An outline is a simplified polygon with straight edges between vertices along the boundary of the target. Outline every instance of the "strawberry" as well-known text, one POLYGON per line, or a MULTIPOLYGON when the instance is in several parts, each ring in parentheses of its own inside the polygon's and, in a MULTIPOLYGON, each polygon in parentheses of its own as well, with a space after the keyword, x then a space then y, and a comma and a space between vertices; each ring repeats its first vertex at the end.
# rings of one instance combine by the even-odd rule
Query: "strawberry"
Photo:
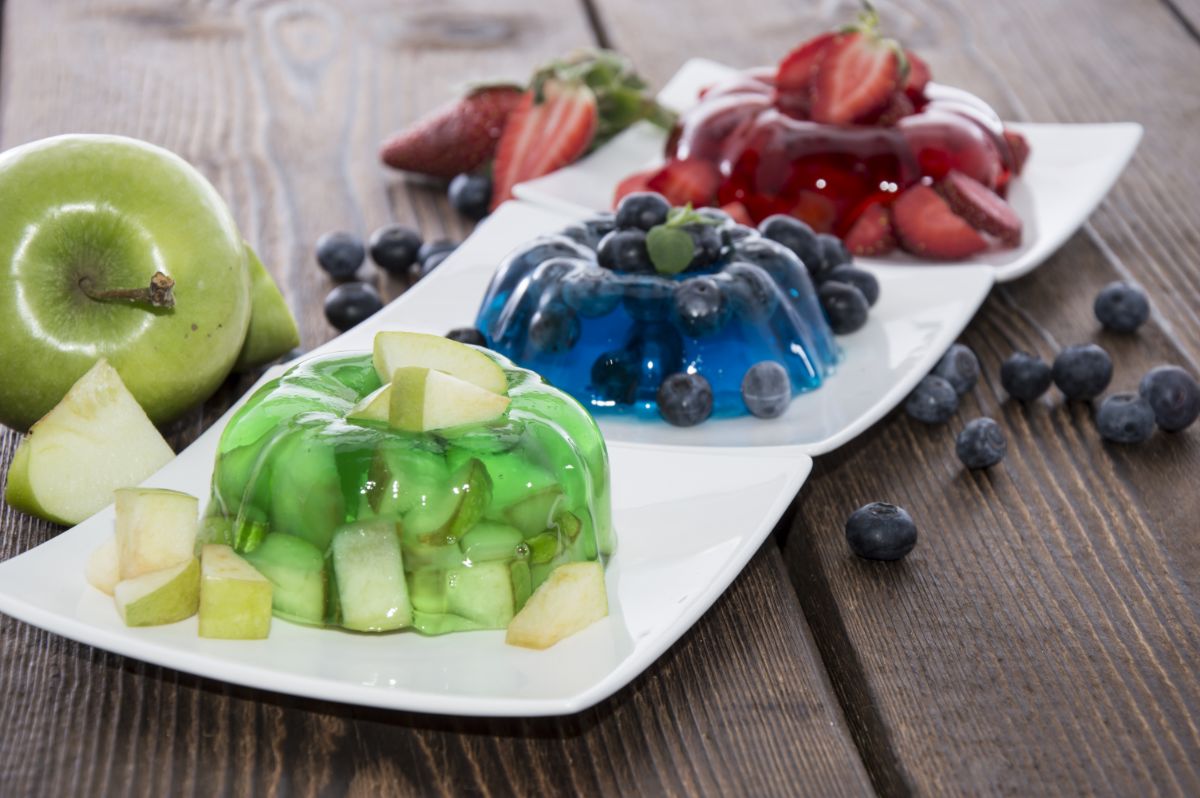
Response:
POLYGON ((492 157, 509 115, 521 100, 522 89, 505 85, 482 87, 455 101, 442 106, 397 133, 383 144, 380 155, 382 161, 393 168, 417 172, 435 177, 448 178, 477 168, 492 157))
POLYGON ((1007 246, 1016 246, 1020 243, 1022 231, 1022 221, 1009 204, 981 183, 958 171, 952 170, 936 186, 937 192, 945 199, 951 210, 975 228, 998 238, 1007 246))
POLYGON ((670 160, 647 180, 649 190, 660 192, 673 206, 682 206, 690 203, 694 207, 709 206, 715 198, 721 177, 717 167, 708 161, 700 159, 670 160))
POLYGON ((915 113, 914 104, 906 93, 896 92, 891 97, 887 105, 879 115, 874 124, 881 127, 893 127, 903 118, 915 113))
POLYGON ((822 34, 800 45, 787 54, 780 63, 774 79, 777 93, 777 101, 781 109, 793 116, 801 118, 807 117, 811 99, 814 79, 817 71, 817 67, 838 35, 832 32, 822 34))
POLYGON ((573 162, 588 149, 596 132, 598 121, 596 95, 580 80, 563 80, 553 77, 535 80, 533 87, 524 93, 518 105, 511 113, 499 142, 493 170, 494 183, 491 209, 510 198, 512 187, 518 183, 542 176, 573 162))
POLYGON ((615 190, 613 200, 613 207, 614 209, 625 196, 631 193, 646 191, 650 190, 647 185, 650 177, 657 173, 659 169, 649 169, 629 175, 620 182, 615 190))
POLYGON ((904 50, 909 66, 907 77, 902 89, 912 102, 918 103, 924 100, 924 90, 931 78, 931 71, 927 63, 910 50, 904 50))
POLYGON ((1030 148, 1027 141, 1022 134, 1010 129, 1006 128, 1003 131, 1003 137, 1009 148, 1011 154, 1012 172, 1019 175, 1022 171, 1030 152, 1030 148))
POLYGON ((732 220, 739 224, 754 227, 754 222, 749 212, 743 203, 735 201, 721 206, 721 210, 728 214, 732 220))
POLYGON ((844 244, 854 256, 880 256, 891 252, 896 246, 897 242, 893 232, 890 213, 886 206, 878 202, 870 205, 860 214, 845 237, 844 244))
POLYGON ((965 221, 954 213, 946 202, 931 186, 916 184, 901 194, 891 206, 892 220, 900 242, 906 250, 916 255, 941 260, 960 260, 976 254, 988 248, 986 240, 965 221))
POLYGON ((861 28, 838 34, 828 46, 817 67, 814 79, 811 119, 816 122, 834 124, 850 124, 870 117, 882 111, 902 82, 901 51, 893 40, 879 38, 873 23, 864 23, 861 28))

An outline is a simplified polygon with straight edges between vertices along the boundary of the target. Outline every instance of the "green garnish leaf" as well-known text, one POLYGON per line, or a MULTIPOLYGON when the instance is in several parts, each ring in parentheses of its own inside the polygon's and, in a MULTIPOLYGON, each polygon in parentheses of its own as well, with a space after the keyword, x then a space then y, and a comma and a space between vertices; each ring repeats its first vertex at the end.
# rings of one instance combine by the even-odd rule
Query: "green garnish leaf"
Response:
POLYGON ((669 223, 650 228, 645 239, 649 256, 657 272, 667 275, 675 275, 685 270, 694 256, 694 243, 692 238, 687 232, 669 223))

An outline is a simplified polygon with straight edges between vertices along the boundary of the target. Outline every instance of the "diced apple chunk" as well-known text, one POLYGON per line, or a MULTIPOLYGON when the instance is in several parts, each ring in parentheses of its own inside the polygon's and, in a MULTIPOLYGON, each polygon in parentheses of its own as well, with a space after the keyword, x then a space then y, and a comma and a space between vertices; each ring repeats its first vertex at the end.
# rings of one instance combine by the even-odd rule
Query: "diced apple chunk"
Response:
POLYGON ((112 595, 116 584, 121 580, 117 544, 115 536, 111 536, 103 543, 93 551, 88 560, 85 570, 85 577, 90 584, 99 590, 107 594, 112 595))
POLYGON ((492 393, 503 394, 507 392, 507 378, 504 371, 495 361, 479 350, 465 344, 440 336, 420 333, 391 331, 378 333, 374 340, 373 363, 382 381, 387 382, 398 367, 421 367, 437 370, 454 376, 492 393))
POLYGON ((422 367, 402 367, 395 371, 392 377, 389 422, 392 427, 408 431, 426 431, 488 421, 500 417, 511 403, 508 397, 485 390, 447 373, 422 367))
POLYGON ((186 562, 119 582, 115 585, 113 595, 118 610, 127 626, 147 626, 173 623, 190 617, 196 613, 199 605, 200 573, 199 561, 193 557, 186 562))
POLYGON ((202 548, 199 611, 199 636, 208 638, 231 639, 262 639, 268 636, 272 611, 272 584, 252 566, 240 557, 228 546, 221 544, 208 544, 202 548))
POLYGON ((121 579, 128 579, 179 564, 193 557, 198 529, 198 498, 173 490, 146 488, 124 488, 115 491, 116 511, 115 528, 121 579))
POLYGON ((609 613, 603 567, 598 561, 568 563, 555 568, 546 580, 530 597, 520 612, 514 616, 507 629, 506 642, 511 645, 537 649, 544 649, 585 628, 609 613))

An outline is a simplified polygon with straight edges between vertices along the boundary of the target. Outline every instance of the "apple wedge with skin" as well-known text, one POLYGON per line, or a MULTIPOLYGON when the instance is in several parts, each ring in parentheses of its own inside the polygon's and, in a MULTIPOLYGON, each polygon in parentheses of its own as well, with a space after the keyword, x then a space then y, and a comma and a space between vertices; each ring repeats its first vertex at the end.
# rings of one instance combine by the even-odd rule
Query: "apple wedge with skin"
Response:
POLYGON ((200 568, 198 559, 193 557, 185 562, 169 568, 149 573, 117 583, 114 588, 114 598, 118 611, 127 626, 148 626, 172 623, 188 618, 197 613, 200 597, 200 568))
POLYGON ((99 590, 111 596, 117 583, 121 581, 117 542, 115 536, 111 536, 91 553, 85 568, 85 577, 90 584, 99 590))
POLYGON ((470 382, 434 369, 416 366, 396 368, 391 381, 389 423, 393 428, 416 432, 442 429, 468 424, 490 421, 503 415, 510 402, 509 397, 480 388, 470 382))
POLYGON ((151 488, 123 488, 115 491, 115 537, 118 555, 119 574, 122 579, 128 579, 185 562, 193 556, 198 529, 199 502, 195 496, 171 490, 151 488))
POLYGON ((277 359, 299 345, 300 339, 296 322, 275 282, 254 250, 246 243, 245 248, 250 280, 251 316, 245 339, 233 368, 237 372, 248 371, 277 359))
POLYGON ((391 397, 391 386, 389 382, 362 399, 347 413, 347 418, 351 420, 388 422, 390 413, 391 397))
POLYGON ((564 563, 554 569, 544 583, 535 590, 523 607, 512 619, 507 628, 506 641, 509 645, 538 649, 544 649, 585 628, 609 614, 603 567, 598 561, 564 563))
POLYGON ((263 639, 268 636, 272 612, 272 583, 225 544, 209 544, 202 547, 199 610, 199 635, 206 638, 227 639, 263 639))
POLYGON ((505 372, 495 361, 479 350, 465 344, 436 335, 408 332, 380 332, 374 338, 373 363, 382 382, 390 381, 396 369, 404 367, 420 367, 443 372, 495 394, 506 394, 508 386, 505 372))
POLYGON ((102 358, 73 385, 57 406, 36 423, 18 447, 9 470, 5 499, 14 508, 63 525, 77 524, 112 502, 115 489, 140 483, 169 462, 175 455, 111 365, 102 358))

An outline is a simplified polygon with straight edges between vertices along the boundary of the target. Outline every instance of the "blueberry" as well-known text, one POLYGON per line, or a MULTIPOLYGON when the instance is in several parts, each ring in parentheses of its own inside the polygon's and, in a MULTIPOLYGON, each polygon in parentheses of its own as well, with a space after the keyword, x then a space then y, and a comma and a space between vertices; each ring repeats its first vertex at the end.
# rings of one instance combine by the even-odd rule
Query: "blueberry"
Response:
POLYGON ((345 280, 352 278, 365 259, 365 250, 363 244, 359 238, 348 232, 332 232, 321 236, 316 242, 316 259, 321 268, 336 280, 345 280))
POLYGON ((974 469, 987 468, 1000 462, 1006 454, 1007 447, 1005 435, 998 423, 986 416, 969 421, 956 438, 956 452, 959 459, 967 468, 974 469))
POLYGON ((751 237, 757 237, 759 234, 755 228, 739 224, 734 224, 729 226, 721 228, 721 232, 723 243, 727 245, 731 245, 751 237))
POLYGON ((1098 430, 1102 438, 1111 442, 1124 444, 1141 443, 1150 438, 1155 428, 1155 413, 1149 402, 1142 396, 1131 392, 1115 394, 1106 397, 1100 402, 1096 412, 1095 419, 1098 430))
POLYGON ((599 212, 583 222, 584 227, 591 233, 593 242, 598 242, 605 236, 616 228, 615 215, 610 212, 599 212))
POLYGON ((713 396, 711 387, 707 379, 698 373, 676 372, 667 377, 660 386, 657 393, 657 400, 660 413, 665 420, 672 425, 684 427, 693 426, 705 420, 711 415, 713 407, 713 396))
POLYGON ((820 249, 821 265, 820 272, 831 270, 839 266, 852 263, 852 256, 842 240, 835 236, 823 233, 816 235, 820 249))
POLYGON ((818 298, 833 332, 838 335, 850 334, 862 328, 868 320, 869 305, 867 300, 859 289, 854 286, 832 280, 821 283, 818 289, 818 298))
POLYGON ((418 252, 423 243, 420 235, 416 230, 397 224, 380 227, 371 236, 369 242, 369 251, 371 259, 388 274, 398 277, 404 276, 406 272, 417 260, 418 252))
POLYGON ((425 277, 436 268, 452 254, 454 250, 451 249, 435 252, 422 261, 420 267, 420 276, 425 277))
POLYGON ((846 540, 852 552, 859 557, 872 560, 891 561, 902 559, 913 549, 917 541, 917 528, 910 516, 903 508, 885 502, 875 502, 857 509, 848 519, 845 526, 846 540))
POLYGON ((776 418, 786 410, 791 399, 792 386, 788 372, 782 364, 776 361, 765 360, 756 363, 748 369, 741 383, 741 392, 743 400, 750 413, 759 418, 776 418))
POLYGON ((905 411, 910 417, 927 424, 941 424, 949 420, 958 409, 958 395, 951 384, 943 378, 935 375, 929 375, 921 380, 906 400, 905 411))
POLYGON ((638 369, 630 354, 626 351, 602 353, 592 365, 591 372, 592 390, 601 401, 629 404, 634 401, 638 378, 638 369))
POLYGON ((824 270, 820 246, 818 238, 809 225, 789 215, 777 214, 768 217, 761 222, 758 229, 764 237, 778 242, 796 254, 805 265, 809 272, 814 275, 824 270))
POLYGON ((703 276, 686 279, 676 284, 673 300, 675 315, 683 331, 689 336, 699 338, 719 331, 729 318, 731 308, 718 282, 710 277, 703 276))
POLYGON ((381 309, 383 304, 378 292, 371 285, 360 282, 347 282, 333 288, 326 297, 324 303, 324 312, 329 323, 340 331, 345 331, 356 325, 381 309))
POLYGON ((535 311, 530 321, 527 333, 529 345, 537 352, 543 354, 559 354, 570 350, 576 343, 580 334, 580 324, 575 313, 564 304, 550 301, 535 311))
POLYGON ((665 222, 671 207, 669 202, 660 194, 652 192, 635 192, 625 196, 617 206, 615 217, 616 226, 623 229, 636 228, 645 231, 665 222))
POLYGON ((607 234, 601 239, 597 248, 598 263, 603 267, 611 270, 638 273, 654 273, 655 269, 649 257, 646 245, 646 233, 640 230, 616 230, 607 234))
POLYGON ((693 256, 686 269, 691 270, 704 269, 717 261, 721 255, 722 241, 719 229, 715 225, 700 223, 693 223, 682 226, 682 229, 689 234, 693 242, 693 256))
POLYGON ((1154 368, 1144 376, 1139 385, 1139 392, 1148 402, 1154 413, 1157 425, 1165 431, 1174 432, 1189 427, 1200 415, 1200 386, 1192 376, 1180 367, 1167 365, 1154 368))
POLYGON ((695 213, 705 219, 715 223, 715 227, 719 228, 730 226, 734 224, 731 216, 727 213, 719 208, 713 207, 703 207, 695 209, 695 213))
POLYGON ((623 305, 630 317, 637 321, 652 322, 665 320, 670 312, 675 283, 668 279, 656 276, 638 275, 626 278, 622 281, 623 305))
POLYGON ((1073 400, 1089 400, 1099 395, 1108 385, 1113 375, 1113 365, 1110 357, 1104 349, 1094 344, 1067 347, 1056 358, 1052 368, 1053 380, 1066 397, 1073 400))
POLYGON ((425 242, 419 247, 417 254, 417 261, 422 264, 431 257, 440 253, 452 251, 458 246, 451 241, 443 239, 425 242))
POLYGON ((1000 382, 1009 395, 1023 402, 1032 402, 1045 393, 1053 382, 1051 367, 1037 356, 1024 352, 1016 352, 1003 363, 1000 370, 1000 382))
POLYGON ((456 175, 451 181, 448 188, 449 203, 461 214, 469 219, 477 221, 488 215, 492 194, 492 181, 489 176, 480 174, 464 174, 456 175))
POLYGON ((576 223, 567 226, 559 232, 559 235, 569 238, 583 246, 592 247, 595 243, 589 230, 582 223, 576 223))
POLYGON ((482 333, 476 328, 472 327, 464 327, 451 329, 444 337, 459 342, 484 347, 488 346, 486 340, 482 333))
POLYGON ((563 279, 561 289, 564 302, 584 317, 597 317, 606 315, 614 310, 621 300, 620 285, 611 271, 592 267, 578 270, 563 279))
POLYGON ((869 307, 874 307, 880 295, 880 286, 876 277, 868 271, 845 264, 826 272, 822 276, 822 280, 831 280, 854 286, 862 293, 867 302, 869 307))
POLYGON ((1128 333, 1136 330, 1148 320, 1150 313, 1150 305, 1147 295, 1140 287, 1126 282, 1116 281, 1105 286, 1098 294, 1094 303, 1094 312, 1096 317, 1104 327, 1117 332, 1128 333))
POLYGON ((735 313, 747 320, 761 322, 767 320, 775 310, 779 302, 778 291, 773 280, 763 268, 754 264, 745 262, 734 262, 726 266, 721 272, 731 305, 735 313))
POLYGON ((964 395, 973 389, 977 383, 980 375, 980 365, 977 357, 971 349, 959 343, 955 343, 947 351, 935 366, 932 373, 945 379, 950 383, 958 395, 964 395))

